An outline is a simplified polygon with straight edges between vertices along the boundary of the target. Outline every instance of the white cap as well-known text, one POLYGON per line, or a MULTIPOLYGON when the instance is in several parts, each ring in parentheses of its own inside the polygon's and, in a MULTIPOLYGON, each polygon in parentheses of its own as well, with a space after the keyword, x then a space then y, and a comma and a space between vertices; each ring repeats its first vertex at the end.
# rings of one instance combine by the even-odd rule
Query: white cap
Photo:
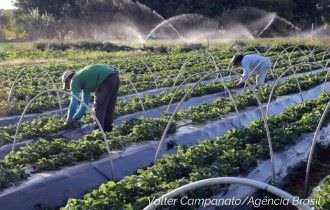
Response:
POLYGON ((76 72, 70 71, 65 71, 62 76, 63 89, 65 89, 65 84, 67 80, 71 75, 75 73, 76 72))

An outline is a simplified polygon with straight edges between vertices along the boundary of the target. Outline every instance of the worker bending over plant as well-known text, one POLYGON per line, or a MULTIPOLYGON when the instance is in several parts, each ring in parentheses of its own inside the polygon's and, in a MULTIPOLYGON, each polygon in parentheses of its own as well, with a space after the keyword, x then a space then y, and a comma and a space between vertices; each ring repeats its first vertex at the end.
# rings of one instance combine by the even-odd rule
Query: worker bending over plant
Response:
MULTIPOLYGON (((117 99, 118 92, 120 84, 118 73, 114 68, 108 65, 104 64, 93 64, 85 67, 77 72, 69 71, 64 72, 62 76, 63 88, 66 90, 71 90, 72 95, 78 97, 82 93, 81 97, 83 102, 88 105, 90 101, 90 96, 92 92, 95 92, 94 104, 93 105, 93 110, 102 127, 106 131, 111 131, 113 127, 113 122, 115 107, 117 99)), ((82 118, 86 111, 86 107, 81 103, 79 108, 77 112, 78 101, 75 97, 71 97, 70 103, 66 120, 66 123, 74 126, 78 126, 80 124, 79 121, 82 118)), ((95 123, 94 121, 94 125, 97 126, 95 123)))
POLYGON ((261 86, 265 84, 265 79, 268 71, 271 67, 272 66, 271 61, 269 58, 261 56, 257 54, 250 54, 244 55, 238 54, 240 55, 234 55, 231 62, 232 63, 234 67, 242 67, 243 69, 243 73, 241 78, 236 80, 235 81, 235 85, 238 85, 245 82, 247 80, 253 75, 256 75, 256 85, 257 87, 261 86))

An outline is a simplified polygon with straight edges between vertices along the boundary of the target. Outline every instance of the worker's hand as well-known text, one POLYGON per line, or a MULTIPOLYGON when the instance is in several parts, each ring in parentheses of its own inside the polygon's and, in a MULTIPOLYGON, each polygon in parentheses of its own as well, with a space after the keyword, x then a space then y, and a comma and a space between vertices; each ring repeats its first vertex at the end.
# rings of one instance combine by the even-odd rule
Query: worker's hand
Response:
POLYGON ((64 127, 70 127, 71 125, 71 123, 66 121, 63 123, 64 127))
POLYGON ((241 80, 240 79, 236 79, 235 81, 234 79, 234 85, 237 86, 239 85, 241 80))
POLYGON ((76 127, 80 127, 80 124, 79 120, 75 119, 72 119, 71 124, 72 122, 72 126, 76 127))
POLYGON ((71 119, 73 120, 64 122, 64 126, 69 127, 80 127, 80 122, 76 119, 71 119))

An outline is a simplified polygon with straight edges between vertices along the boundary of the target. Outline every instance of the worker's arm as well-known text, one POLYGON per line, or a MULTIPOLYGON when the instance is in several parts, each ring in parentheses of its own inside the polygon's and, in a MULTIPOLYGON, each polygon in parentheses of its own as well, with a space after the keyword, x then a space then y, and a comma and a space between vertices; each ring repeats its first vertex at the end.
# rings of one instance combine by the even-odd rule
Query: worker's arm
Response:
POLYGON ((84 103, 85 105, 86 103, 87 107, 90 101, 90 93, 85 91, 83 91, 82 100, 83 98, 83 103, 80 104, 80 106, 78 111, 73 117, 73 119, 80 120, 82 118, 86 111, 86 107, 82 104, 84 103))
POLYGON ((67 122, 71 122, 76 111, 78 103, 79 92, 71 92, 72 95, 76 97, 71 97, 70 105, 69 105, 67 118, 67 122))
POLYGON ((243 67, 243 73, 241 79, 239 81, 238 85, 243 83, 248 79, 249 75, 249 73, 250 73, 248 69, 243 67))

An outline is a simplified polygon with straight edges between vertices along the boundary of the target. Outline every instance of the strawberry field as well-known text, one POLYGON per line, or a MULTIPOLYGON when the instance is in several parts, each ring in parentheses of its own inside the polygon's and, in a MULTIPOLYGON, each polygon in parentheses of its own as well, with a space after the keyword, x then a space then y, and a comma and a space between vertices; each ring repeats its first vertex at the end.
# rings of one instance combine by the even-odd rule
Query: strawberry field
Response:
MULTIPOLYGON (((318 199, 318 203, 309 206, 315 209, 329 209, 330 203, 330 165, 322 175, 313 173, 320 163, 312 159, 330 149, 330 116, 328 112, 330 101, 330 52, 326 44, 305 44, 273 40, 233 44, 215 44, 211 46, 162 46, 140 49, 120 49, 112 52, 92 46, 88 49, 38 49, 36 45, 0 44, 0 206, 4 209, 67 209, 71 210, 136 209, 144 209, 154 200, 178 188, 200 180, 221 177, 238 177, 251 179, 275 186, 303 199, 308 197, 318 199), (64 71, 71 70, 76 71, 88 65, 105 62, 118 70, 121 83, 115 114, 115 125, 113 131, 106 133, 92 128, 92 114, 88 111, 78 126, 73 127, 64 123, 70 95, 61 92, 61 76, 64 71), (240 77, 243 69, 231 67, 230 59, 238 51, 245 54, 256 53, 270 58, 273 66, 266 76, 266 85, 255 88, 255 78, 250 78, 246 84, 235 85, 233 80, 240 77), (298 191, 287 187, 289 178, 298 167, 302 170, 298 191)), ((232 195, 241 198, 260 195, 260 191, 242 188, 242 186, 214 184, 182 193, 177 198, 187 196, 191 198, 220 198, 232 195)), ((204 209, 198 204, 188 206, 177 205, 161 205, 156 209, 204 209)))

